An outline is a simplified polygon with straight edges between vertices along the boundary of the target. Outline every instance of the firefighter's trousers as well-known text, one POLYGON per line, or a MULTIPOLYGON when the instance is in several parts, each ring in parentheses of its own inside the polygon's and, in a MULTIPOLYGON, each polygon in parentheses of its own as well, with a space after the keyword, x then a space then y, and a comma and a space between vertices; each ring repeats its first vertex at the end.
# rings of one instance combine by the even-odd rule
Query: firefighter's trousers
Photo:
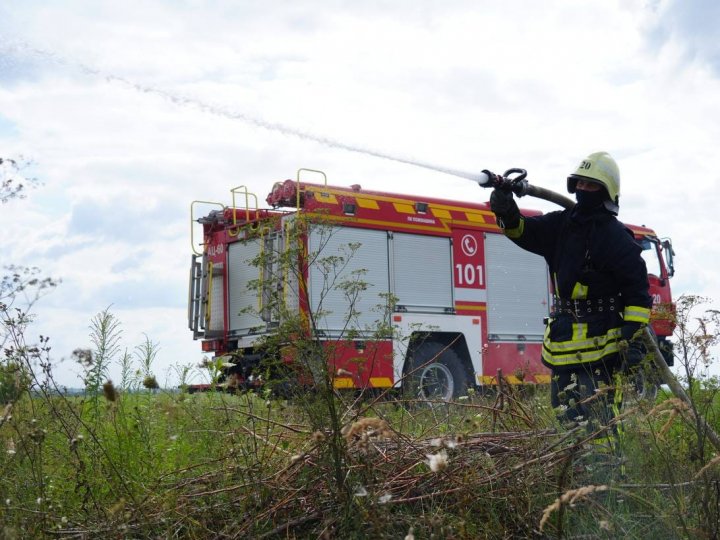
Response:
POLYGON ((587 422, 587 432, 590 434, 600 430, 598 440, 607 441, 614 451, 618 451, 616 447, 618 426, 614 424, 604 432, 602 428, 610 425, 622 406, 622 389, 619 378, 619 372, 614 366, 615 362, 589 366, 580 364, 574 367, 561 370, 553 370, 551 382, 551 403, 558 413, 558 419, 565 424, 573 424, 579 422, 587 422))

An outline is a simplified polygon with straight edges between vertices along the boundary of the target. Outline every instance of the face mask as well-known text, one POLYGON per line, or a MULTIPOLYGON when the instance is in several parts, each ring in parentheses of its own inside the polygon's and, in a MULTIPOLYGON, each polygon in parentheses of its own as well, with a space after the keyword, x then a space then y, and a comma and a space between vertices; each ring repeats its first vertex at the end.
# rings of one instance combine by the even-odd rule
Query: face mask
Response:
POLYGON ((587 210, 596 208, 601 205, 607 197, 604 190, 591 191, 576 190, 576 198, 579 208, 587 210))

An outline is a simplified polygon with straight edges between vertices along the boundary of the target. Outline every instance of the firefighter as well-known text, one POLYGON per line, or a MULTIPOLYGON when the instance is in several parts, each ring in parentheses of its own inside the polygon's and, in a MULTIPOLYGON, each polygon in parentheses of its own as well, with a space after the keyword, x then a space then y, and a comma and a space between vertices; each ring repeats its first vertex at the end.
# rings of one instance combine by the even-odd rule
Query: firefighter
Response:
MULTIPOLYGON (((640 344, 633 342, 633 336, 648 323, 651 305, 646 266, 632 233, 616 217, 619 211, 620 177, 617 164, 607 152, 596 152, 585 158, 567 180, 567 191, 575 194, 577 203, 573 208, 527 218, 520 213, 511 191, 495 188, 489 203, 505 235, 521 248, 544 257, 548 265, 554 292, 554 303, 543 340, 542 362, 552 370, 551 399, 553 407, 561 411, 558 418, 564 422, 588 421, 588 428, 593 430, 608 425, 617 413, 622 397, 617 377, 626 368, 641 361, 644 355, 640 344)), ((614 448, 616 429, 609 429, 595 441, 608 441, 614 448)))

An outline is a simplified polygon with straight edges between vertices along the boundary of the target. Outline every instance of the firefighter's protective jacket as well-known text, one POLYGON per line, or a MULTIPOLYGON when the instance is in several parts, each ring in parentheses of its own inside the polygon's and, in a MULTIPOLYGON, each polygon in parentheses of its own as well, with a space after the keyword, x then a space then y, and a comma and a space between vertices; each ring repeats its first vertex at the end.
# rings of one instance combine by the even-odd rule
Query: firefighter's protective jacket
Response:
POLYGON ((635 241, 631 231, 602 207, 586 213, 575 209, 553 212, 541 216, 521 217, 518 226, 504 231, 507 237, 520 247, 544 257, 548 265, 554 289, 555 303, 544 337, 542 359, 545 365, 557 369, 601 362, 610 363, 618 358, 618 342, 621 338, 621 328, 626 322, 648 323, 652 302, 650 297, 646 265, 641 256, 641 248, 635 241))

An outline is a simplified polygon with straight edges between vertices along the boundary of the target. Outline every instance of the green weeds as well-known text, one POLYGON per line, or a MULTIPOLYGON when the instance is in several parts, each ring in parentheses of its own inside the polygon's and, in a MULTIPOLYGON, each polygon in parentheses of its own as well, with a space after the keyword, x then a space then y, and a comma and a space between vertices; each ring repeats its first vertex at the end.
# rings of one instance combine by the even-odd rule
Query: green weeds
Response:
POLYGON ((583 453, 583 431, 562 431, 555 425, 543 391, 505 395, 502 410, 498 396, 476 396, 444 406, 415 408, 393 401, 358 400, 351 394, 336 394, 338 411, 351 411, 338 435, 326 426, 319 430, 298 404, 253 393, 134 393, 117 391, 113 401, 101 396, 98 412, 88 397, 23 396, 0 426, 0 516, 6 535, 48 537, 58 534, 98 537, 110 534, 131 537, 284 537, 403 538, 412 527, 415 538, 451 538, 572 537, 582 534, 598 537, 659 538, 695 537, 707 527, 707 519, 714 511, 705 492, 718 484, 717 465, 700 472, 700 463, 692 457, 694 431, 678 412, 668 428, 673 400, 660 397, 658 406, 647 405, 626 417, 625 475, 583 453), (332 437, 339 437, 344 475, 340 496, 332 437))

